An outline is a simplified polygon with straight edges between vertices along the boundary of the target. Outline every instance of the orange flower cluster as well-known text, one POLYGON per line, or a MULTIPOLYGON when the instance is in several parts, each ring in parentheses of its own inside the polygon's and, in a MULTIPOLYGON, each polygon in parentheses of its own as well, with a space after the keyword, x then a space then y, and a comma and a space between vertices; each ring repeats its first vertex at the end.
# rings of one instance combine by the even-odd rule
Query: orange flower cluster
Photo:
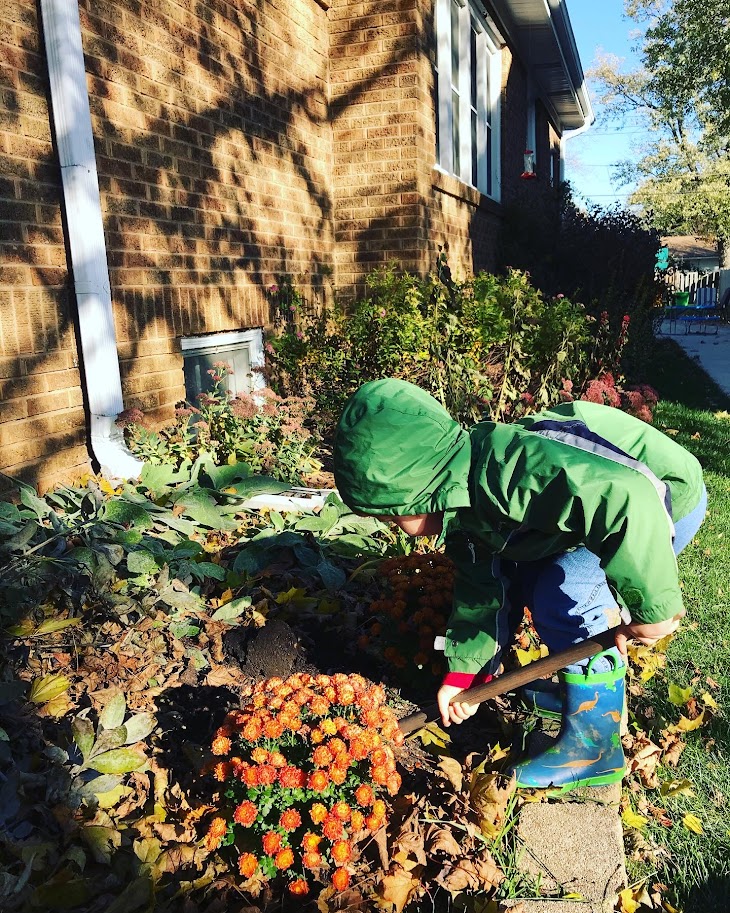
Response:
POLYGON ((371 603, 370 610, 376 617, 358 643, 363 648, 370 646, 373 640, 377 641, 385 658, 398 669, 430 667, 433 674, 440 675, 444 670, 441 658, 433 655, 434 636, 444 633, 453 598, 454 573, 452 561, 438 552, 388 559, 381 564, 381 572, 386 582, 386 594, 371 603))
MULTIPOLYGON (((393 747, 404 741, 393 712, 385 704, 385 690, 358 675, 310 675, 302 672, 285 680, 273 678, 257 684, 246 708, 230 713, 213 738, 212 749, 218 760, 208 768, 219 782, 227 784, 226 795, 237 797, 231 819, 240 875, 249 880, 258 872, 267 880, 282 872, 293 895, 305 895, 310 889, 309 880, 329 880, 336 890, 344 890, 350 884, 350 869, 355 855, 354 842, 380 829, 387 821, 387 806, 379 792, 395 795, 401 787, 393 747)), ((222 817, 214 818, 204 842, 211 852, 219 847, 229 831, 229 821, 222 817)))

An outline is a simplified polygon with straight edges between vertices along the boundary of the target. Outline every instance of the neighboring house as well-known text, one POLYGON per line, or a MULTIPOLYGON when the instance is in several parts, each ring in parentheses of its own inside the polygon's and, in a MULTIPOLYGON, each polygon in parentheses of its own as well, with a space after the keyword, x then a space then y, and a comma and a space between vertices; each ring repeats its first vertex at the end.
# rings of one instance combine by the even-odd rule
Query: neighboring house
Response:
POLYGON ((683 271, 706 273, 719 269, 719 260, 717 246, 694 236, 670 236, 662 238, 662 244, 668 248, 671 259, 678 270, 683 271))
POLYGON ((220 357, 236 364, 236 384, 246 386, 249 367, 261 359, 261 329, 271 325, 271 286, 281 274, 291 276, 309 297, 358 295, 367 272, 394 259, 402 268, 422 274, 433 267, 439 245, 449 242, 449 263, 457 275, 494 267, 502 208, 521 188, 548 186, 560 180, 564 133, 589 126, 592 114, 565 3, 560 0, 234 0, 82 0, 78 13, 75 0, 6 0, 0 11, 0 384, 0 471, 42 485, 88 468, 90 455, 120 475, 129 468, 111 423, 122 407, 137 406, 164 420, 179 399, 196 394, 210 362, 220 357))

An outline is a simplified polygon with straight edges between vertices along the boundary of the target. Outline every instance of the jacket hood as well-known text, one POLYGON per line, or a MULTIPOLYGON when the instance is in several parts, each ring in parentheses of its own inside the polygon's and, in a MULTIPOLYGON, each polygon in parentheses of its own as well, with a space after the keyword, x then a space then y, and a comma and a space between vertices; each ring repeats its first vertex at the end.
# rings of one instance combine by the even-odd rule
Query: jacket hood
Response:
POLYGON ((336 486, 342 499, 352 509, 362 514, 408 516, 469 506, 468 483, 471 459, 470 436, 431 395, 413 384, 395 379, 383 379, 364 384, 347 402, 337 426, 334 449, 334 470, 336 486))

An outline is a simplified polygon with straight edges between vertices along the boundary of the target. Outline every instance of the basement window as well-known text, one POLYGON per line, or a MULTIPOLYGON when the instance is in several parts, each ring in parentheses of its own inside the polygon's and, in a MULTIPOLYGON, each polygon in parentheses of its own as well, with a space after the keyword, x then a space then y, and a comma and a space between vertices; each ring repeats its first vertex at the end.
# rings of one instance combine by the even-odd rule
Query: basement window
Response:
POLYGON ((210 392, 213 387, 213 379, 209 373, 216 363, 224 362, 232 368, 232 372, 227 378, 228 391, 233 396, 251 393, 264 387, 265 381, 260 371, 254 369, 263 368, 264 360, 262 328, 217 333, 181 338, 181 344, 186 395, 187 400, 195 406, 201 393, 210 392))

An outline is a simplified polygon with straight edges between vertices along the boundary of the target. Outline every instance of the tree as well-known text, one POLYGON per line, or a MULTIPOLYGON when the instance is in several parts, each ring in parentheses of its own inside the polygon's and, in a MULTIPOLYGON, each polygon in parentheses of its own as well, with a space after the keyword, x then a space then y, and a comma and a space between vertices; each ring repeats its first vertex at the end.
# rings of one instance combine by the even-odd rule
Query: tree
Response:
POLYGON ((728 0, 625 0, 626 15, 645 26, 639 49, 643 66, 629 72, 622 72, 617 57, 604 56, 593 72, 602 91, 601 99, 609 115, 621 117, 631 112, 645 119, 654 138, 637 161, 620 163, 616 173, 622 183, 639 182, 629 201, 640 206, 648 223, 665 234, 689 233, 715 240, 721 264, 730 267, 730 166, 728 159, 730 144, 730 7, 728 0))

